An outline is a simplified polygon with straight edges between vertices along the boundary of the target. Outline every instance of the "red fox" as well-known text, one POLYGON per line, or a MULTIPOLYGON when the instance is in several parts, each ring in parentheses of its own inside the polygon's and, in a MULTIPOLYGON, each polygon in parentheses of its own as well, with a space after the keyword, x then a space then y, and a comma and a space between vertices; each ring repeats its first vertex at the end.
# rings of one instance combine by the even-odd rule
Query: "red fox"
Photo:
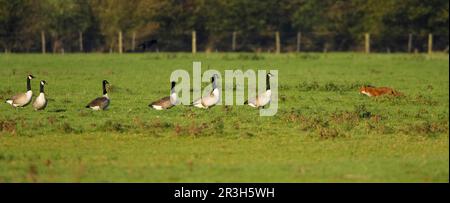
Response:
POLYGON ((387 87, 380 87, 366 86, 362 86, 360 89, 360 93, 363 94, 364 94, 370 97, 374 97, 384 95, 401 96, 403 95, 399 92, 398 92, 391 88, 387 87))

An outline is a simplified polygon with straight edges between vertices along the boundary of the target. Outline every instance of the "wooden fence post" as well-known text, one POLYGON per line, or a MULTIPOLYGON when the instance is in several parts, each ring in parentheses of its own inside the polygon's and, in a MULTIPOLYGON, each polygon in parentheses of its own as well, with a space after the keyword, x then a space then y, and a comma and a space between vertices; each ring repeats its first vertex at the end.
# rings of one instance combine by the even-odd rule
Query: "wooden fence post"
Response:
POLYGON ((123 50, 122 37, 123 37, 122 35, 122 31, 119 31, 118 36, 118 50, 119 54, 122 54, 123 50))
POLYGON ((196 31, 194 31, 196 30, 192 31, 192 53, 195 54, 196 54, 197 50, 196 43, 196 31))
POLYGON ((323 53, 327 54, 326 53, 328 52, 328 48, 329 44, 327 43, 324 44, 323 53))
POLYGON ((428 36, 428 54, 432 54, 433 50, 433 36, 431 32, 428 36))
POLYGON ((235 30, 232 34, 232 51, 235 51, 236 49, 236 40, 237 34, 235 30))
POLYGON ((41 31, 41 45, 42 53, 45 54, 46 52, 46 45, 45 32, 43 31, 41 31))
POLYGON ((370 53, 370 35, 369 33, 365 33, 365 52, 366 54, 370 53))
POLYGON ((132 50, 134 53, 135 49, 136 43, 135 45, 136 37, 136 32, 133 32, 132 37, 132 42, 131 47, 132 45, 132 50))
POLYGON ((408 53, 411 53, 412 51, 412 37, 413 37, 411 33, 408 35, 408 53))
POLYGON ((281 51, 280 38, 280 34, 278 30, 275 34, 275 39, 276 37, 275 41, 276 45, 276 52, 278 55, 281 51))
POLYGON ((80 30, 79 35, 79 44, 80 52, 83 52, 84 48, 83 47, 83 34, 80 30))
POLYGON ((296 48, 297 52, 299 52, 301 51, 301 32, 298 32, 297 35, 297 50, 296 48))

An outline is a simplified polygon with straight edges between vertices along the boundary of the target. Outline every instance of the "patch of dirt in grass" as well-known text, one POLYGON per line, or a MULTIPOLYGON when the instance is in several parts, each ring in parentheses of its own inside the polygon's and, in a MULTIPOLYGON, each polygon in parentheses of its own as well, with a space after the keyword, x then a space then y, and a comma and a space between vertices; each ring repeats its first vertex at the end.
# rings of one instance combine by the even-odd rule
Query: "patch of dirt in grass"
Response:
POLYGON ((327 128, 319 127, 317 130, 319 135, 321 139, 331 139, 341 137, 343 136, 337 129, 333 128, 327 128))
POLYGON ((100 130, 109 132, 113 132, 124 133, 128 131, 131 127, 130 125, 124 124, 122 122, 110 120, 108 120, 104 122, 103 125, 100 126, 100 130))
POLYGON ((360 82, 341 84, 333 82, 327 82, 323 84, 319 84, 319 83, 315 81, 313 82, 302 82, 295 86, 296 89, 300 91, 316 91, 335 92, 356 91, 357 91, 359 87, 363 86, 365 83, 360 82))
POLYGON ((17 122, 13 120, 9 119, 2 119, 4 120, 0 120, 0 132, 3 132, 11 134, 16 134, 17 128, 17 122))
POLYGON ((13 95, 13 91, 10 89, 6 89, 8 90, 0 90, 0 100, 5 100, 12 96, 13 95))
POLYGON ((184 125, 176 124, 172 126, 173 132, 174 130, 175 135, 180 136, 208 136, 222 134, 223 132, 224 126, 223 121, 220 120, 222 119, 216 119, 211 122, 207 123, 208 122, 203 122, 199 123, 195 122, 191 122, 190 124, 184 125))
POLYGON ((449 132, 449 124, 448 120, 446 121, 428 121, 414 124, 410 126, 401 128, 402 129, 398 130, 406 134, 415 135, 419 134, 420 135, 428 135, 432 136, 438 134, 448 134, 449 132))
POLYGON ((353 111, 338 111, 323 115, 313 116, 302 115, 300 111, 293 110, 285 114, 283 118, 286 122, 293 123, 297 125, 301 131, 310 132, 320 137, 325 139, 343 137, 357 127, 362 126, 368 130, 365 131, 369 132, 373 131, 384 134, 392 132, 392 129, 384 125, 383 120, 384 120, 383 116, 374 114, 367 109, 365 105, 356 105, 353 111))

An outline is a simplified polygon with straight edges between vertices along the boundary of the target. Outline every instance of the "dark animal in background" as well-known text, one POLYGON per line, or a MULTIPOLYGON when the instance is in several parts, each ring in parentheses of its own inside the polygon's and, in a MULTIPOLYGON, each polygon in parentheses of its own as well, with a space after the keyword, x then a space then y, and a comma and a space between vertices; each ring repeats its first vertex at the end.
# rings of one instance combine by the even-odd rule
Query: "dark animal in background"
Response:
POLYGON ((152 40, 145 41, 137 46, 144 52, 151 49, 153 47, 157 45, 158 41, 154 39, 152 40))

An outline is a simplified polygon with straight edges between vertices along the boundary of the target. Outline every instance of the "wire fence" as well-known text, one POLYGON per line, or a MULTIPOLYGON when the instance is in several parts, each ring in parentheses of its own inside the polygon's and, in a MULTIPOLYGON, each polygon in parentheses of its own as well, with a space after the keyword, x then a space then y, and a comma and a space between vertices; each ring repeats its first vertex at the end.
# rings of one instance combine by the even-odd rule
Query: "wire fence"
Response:
POLYGON ((196 31, 187 31, 178 33, 157 33, 140 37, 136 32, 126 32, 107 37, 98 34, 80 33, 68 33, 55 37, 45 32, 24 35, 0 36, 0 46, 5 52, 24 53, 37 53, 41 52, 58 53, 101 52, 123 52, 127 53, 140 52, 267 52, 271 53, 284 52, 343 52, 347 51, 360 52, 368 51, 389 53, 402 52, 426 52, 430 50, 448 53, 449 45, 449 35, 429 34, 390 34, 378 35, 369 33, 367 40, 365 33, 355 36, 338 33, 296 32, 286 32, 282 33, 272 32, 259 33, 229 32, 207 33, 196 31))

